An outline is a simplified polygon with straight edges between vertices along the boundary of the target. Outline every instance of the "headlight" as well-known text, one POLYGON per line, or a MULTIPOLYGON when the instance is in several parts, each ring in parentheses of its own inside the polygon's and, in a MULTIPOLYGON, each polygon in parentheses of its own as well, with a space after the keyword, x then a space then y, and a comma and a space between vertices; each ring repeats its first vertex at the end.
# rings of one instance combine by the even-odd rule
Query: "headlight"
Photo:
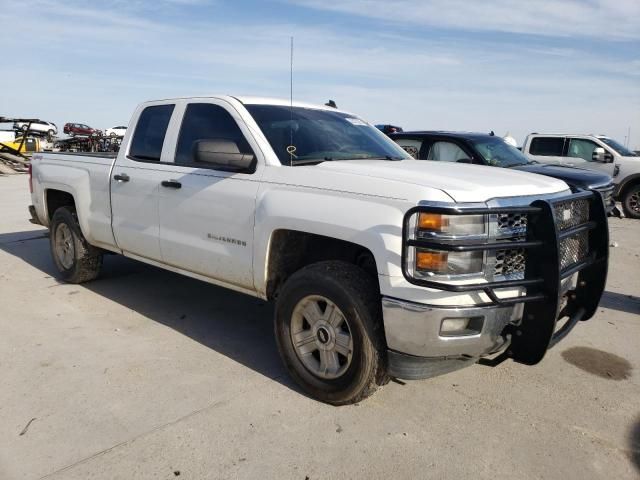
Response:
POLYGON ((415 265, 416 273, 431 275, 463 275, 479 273, 483 272, 484 256, 484 251, 455 252, 425 249, 416 249, 415 265))
POLYGON ((486 234, 486 219, 485 215, 448 215, 422 212, 417 215, 416 230, 416 237, 421 238, 427 238, 432 236, 457 238, 460 237, 481 236, 486 234))
POLYGON ((406 252, 406 257, 409 274, 418 278, 427 279, 434 277, 445 277, 453 280, 455 276, 483 275, 485 264, 485 250, 465 251, 453 251, 443 248, 439 248, 437 244, 452 245, 460 242, 469 243, 484 241, 488 238, 488 217, 482 214, 454 215, 426 212, 422 211, 410 216, 405 232, 408 242, 425 243, 424 245, 409 246, 406 252))

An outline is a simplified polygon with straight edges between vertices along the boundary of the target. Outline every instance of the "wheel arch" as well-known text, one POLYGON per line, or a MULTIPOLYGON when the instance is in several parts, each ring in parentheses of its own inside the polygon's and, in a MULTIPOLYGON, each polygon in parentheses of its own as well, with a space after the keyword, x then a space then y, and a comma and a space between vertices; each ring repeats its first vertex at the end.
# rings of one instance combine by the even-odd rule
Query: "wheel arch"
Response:
POLYGON ((617 185, 615 192, 615 198, 618 199, 624 194, 625 189, 640 182, 640 173, 636 173, 628 176, 622 181, 617 185))
POLYGON ((367 246, 341 239, 310 232, 290 229, 278 229, 273 231, 268 244, 263 282, 264 294, 267 299, 276 298, 278 290, 291 275, 305 266, 324 261, 333 260, 343 261, 358 266, 377 279, 379 269, 374 254, 367 246))

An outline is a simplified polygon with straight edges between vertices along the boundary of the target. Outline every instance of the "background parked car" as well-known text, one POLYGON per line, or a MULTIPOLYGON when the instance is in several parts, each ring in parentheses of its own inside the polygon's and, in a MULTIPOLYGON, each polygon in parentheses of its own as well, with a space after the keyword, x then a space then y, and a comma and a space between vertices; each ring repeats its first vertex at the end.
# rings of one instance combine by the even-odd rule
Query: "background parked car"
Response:
POLYGON ((459 132, 423 131, 425 132, 405 132, 388 135, 414 158, 421 160, 429 160, 449 162, 468 163, 507 168, 529 172, 557 178, 564 181, 573 189, 597 190, 602 194, 609 213, 618 214, 613 199, 614 186, 611 176, 603 172, 596 172, 584 169, 555 165, 548 165, 529 160, 518 149, 501 138, 490 134, 459 132))
POLYGON ((24 132, 29 128, 29 133, 37 135, 39 134, 44 135, 51 137, 57 135, 58 131, 57 127, 54 123, 50 122, 42 121, 37 122, 32 122, 30 128, 29 127, 29 123, 25 122, 18 122, 14 123, 14 129, 24 132))
POLYGON ((92 135, 98 132, 98 130, 91 127, 85 124, 73 123, 66 123, 63 129, 64 133, 72 136, 77 135, 92 135))
POLYGON ((524 141, 522 151, 527 157, 538 162, 558 165, 573 166, 603 172, 612 176, 616 187, 614 194, 615 198, 621 202, 625 215, 631 218, 640 219, 640 157, 612 138, 600 135, 556 134, 547 134, 531 133, 524 141))
POLYGON ((374 126, 384 133, 388 135, 392 133, 401 132, 404 130, 401 127, 393 125, 387 124, 379 124, 374 126))
POLYGON ((112 136, 110 137, 119 136, 124 136, 126 132, 127 128, 126 126, 113 126, 115 127, 107 128, 105 131, 105 136, 112 136))
POLYGON ((32 136, 26 137, 23 141, 23 136, 21 135, 10 141, 0 142, 0 151, 4 150, 8 150, 9 153, 16 153, 14 152, 27 153, 37 152, 41 151, 41 139, 32 136))

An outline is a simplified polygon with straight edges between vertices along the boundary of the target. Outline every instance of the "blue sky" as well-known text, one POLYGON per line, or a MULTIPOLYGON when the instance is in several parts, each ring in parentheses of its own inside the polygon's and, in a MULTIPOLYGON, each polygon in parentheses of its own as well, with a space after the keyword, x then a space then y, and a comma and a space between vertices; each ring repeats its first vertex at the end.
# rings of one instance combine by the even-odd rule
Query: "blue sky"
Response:
POLYGON ((216 0, 104 0, 96 3, 67 0, 0 0, 0 43, 6 47, 0 78, 0 115, 38 117, 62 125, 66 122, 82 122, 100 128, 126 123, 136 104, 144 100, 177 96, 217 93, 289 97, 289 37, 295 36, 294 73, 294 98, 320 104, 329 99, 375 123, 394 123, 409 129, 438 129, 510 132, 520 143, 530 131, 604 133, 623 141, 631 127, 631 147, 640 148, 640 0, 485 0, 337 0, 228 1, 216 0))

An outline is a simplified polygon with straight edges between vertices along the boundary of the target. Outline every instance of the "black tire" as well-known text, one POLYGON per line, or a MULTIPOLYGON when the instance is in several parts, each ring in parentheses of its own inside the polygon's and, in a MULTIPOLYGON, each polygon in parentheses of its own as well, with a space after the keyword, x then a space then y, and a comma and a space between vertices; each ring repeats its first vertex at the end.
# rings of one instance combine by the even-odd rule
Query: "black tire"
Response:
POLYGON ((327 261, 313 264, 303 268, 295 273, 286 281, 278 295, 275 314, 275 334, 280 356, 291 375, 304 391, 314 398, 333 405, 340 405, 356 403, 373 394, 377 387, 387 382, 385 346, 379 290, 376 279, 355 265, 338 261, 327 261), (306 367, 297 354, 292 340, 291 327, 294 310, 299 303, 310 296, 321 296, 331 301, 343 314, 348 326, 353 343, 353 350, 350 362, 343 373, 337 378, 330 379, 322 378, 306 367))
POLYGON ((54 212, 50 227, 50 246, 53 259, 62 279, 69 283, 83 283, 94 279, 99 275, 103 257, 101 250, 90 245, 82 234, 78 221, 76 212, 73 207, 60 207, 54 212), (67 232, 66 228, 70 233, 71 239, 69 245, 71 264, 66 266, 57 251, 57 242, 61 241, 60 236, 67 232))
POLYGON ((626 217, 636 219, 640 219, 640 183, 636 183, 636 184, 626 187, 621 197, 621 201, 623 210, 626 217))

